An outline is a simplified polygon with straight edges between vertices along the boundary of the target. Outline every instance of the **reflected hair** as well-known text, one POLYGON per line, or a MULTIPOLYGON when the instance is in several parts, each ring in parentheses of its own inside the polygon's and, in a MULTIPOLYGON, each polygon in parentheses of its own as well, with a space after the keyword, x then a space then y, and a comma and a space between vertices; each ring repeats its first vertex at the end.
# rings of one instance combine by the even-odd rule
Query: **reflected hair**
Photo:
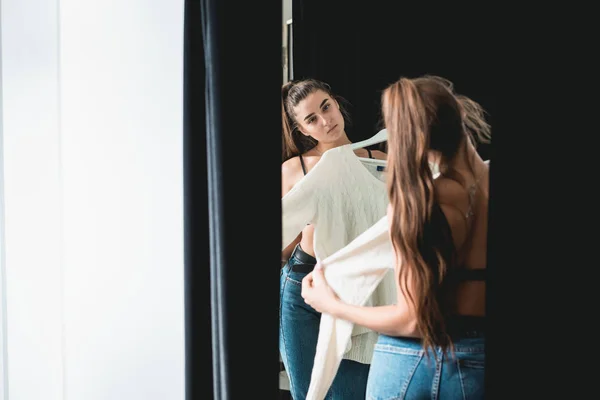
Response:
POLYGON ((294 108, 311 94, 319 90, 325 92, 339 104, 341 112, 344 118, 345 127, 349 127, 351 123, 350 117, 344 105, 349 103, 342 97, 334 94, 327 83, 315 79, 310 78, 301 80, 288 82, 282 86, 281 97, 282 125, 282 162, 288 159, 301 154, 313 148, 318 143, 315 139, 305 135, 300 132, 294 111, 294 108))

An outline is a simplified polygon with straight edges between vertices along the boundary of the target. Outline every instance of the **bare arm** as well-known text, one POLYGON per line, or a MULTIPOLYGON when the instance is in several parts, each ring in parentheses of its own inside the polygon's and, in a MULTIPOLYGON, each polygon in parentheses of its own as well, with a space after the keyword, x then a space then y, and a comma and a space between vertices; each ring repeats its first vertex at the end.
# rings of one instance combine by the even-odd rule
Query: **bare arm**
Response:
MULTIPOLYGON (((295 157, 288 160, 282 164, 282 199, 302 177, 300 174, 301 170, 301 166, 298 159, 295 157)), ((281 262, 283 266, 291 255, 295 247, 302 240, 302 232, 286 248, 282 250, 281 262)))
POLYGON ((399 304, 373 307, 355 306, 338 301, 332 310, 331 315, 338 318, 363 326, 377 332, 387 335, 393 336, 418 337, 416 326, 416 320, 408 308, 398 305, 399 304))
POLYGON ((298 181, 302 178, 302 174, 301 165, 298 158, 294 157, 286 161, 282 165, 282 198, 289 192, 298 181))
POLYGON ((340 300, 326 282, 323 271, 319 266, 302 280, 302 295, 307 303, 320 312, 329 314, 337 318, 342 319, 384 334, 395 336, 418 337, 415 315, 400 292, 398 292, 398 303, 393 305, 379 306, 375 307, 350 305, 340 300))

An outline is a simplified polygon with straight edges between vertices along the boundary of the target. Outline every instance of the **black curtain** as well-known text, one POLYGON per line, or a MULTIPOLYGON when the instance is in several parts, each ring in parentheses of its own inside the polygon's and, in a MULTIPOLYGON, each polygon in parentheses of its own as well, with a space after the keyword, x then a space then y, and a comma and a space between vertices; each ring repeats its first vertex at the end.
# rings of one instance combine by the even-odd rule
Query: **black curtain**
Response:
POLYGON ((205 78, 204 51, 202 31, 200 1, 192 1, 186 0, 184 22, 184 157, 184 205, 185 321, 186 399, 212 398, 213 389, 211 327, 211 280, 208 211, 206 120, 204 108, 205 78))
POLYGON ((185 114, 184 118, 185 202, 186 399, 202 399, 277 398, 279 366, 278 351, 278 299, 281 231, 280 140, 272 140, 272 132, 280 132, 280 92, 282 77, 282 4, 275 2, 264 11, 254 3, 223 0, 185 1, 185 114))

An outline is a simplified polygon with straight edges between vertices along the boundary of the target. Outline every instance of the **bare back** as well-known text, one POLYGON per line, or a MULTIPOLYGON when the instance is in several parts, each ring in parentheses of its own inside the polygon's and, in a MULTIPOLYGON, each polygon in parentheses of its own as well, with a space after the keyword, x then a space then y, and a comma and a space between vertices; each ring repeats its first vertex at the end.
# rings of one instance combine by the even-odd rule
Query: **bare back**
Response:
MULTIPOLYGON (((440 205, 449 223, 458 257, 458 265, 462 268, 469 270, 480 270, 486 268, 489 189, 489 167, 479 158, 475 164, 475 175, 472 173, 460 172, 466 184, 466 188, 452 179, 440 177, 436 181, 436 189, 440 205)), ((466 280, 458 284, 454 307, 454 313, 460 315, 485 316, 485 282, 481 280, 466 280)))

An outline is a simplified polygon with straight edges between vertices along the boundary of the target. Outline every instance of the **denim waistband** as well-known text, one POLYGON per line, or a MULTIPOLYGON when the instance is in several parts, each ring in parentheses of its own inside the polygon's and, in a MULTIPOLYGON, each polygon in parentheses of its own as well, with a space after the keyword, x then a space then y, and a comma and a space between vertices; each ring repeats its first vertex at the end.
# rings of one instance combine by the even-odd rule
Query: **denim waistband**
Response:
MULTIPOLYGON (((409 349, 412 351, 408 354, 418 354, 423 351, 423 343, 421 339, 408 337, 397 337, 379 334, 377 345, 378 349, 388 349, 392 348, 405 349, 409 349)), ((460 353, 485 353, 485 344, 486 340, 484 336, 472 337, 461 336, 457 337, 453 337, 452 342, 455 352, 460 353)), ((400 352, 401 353, 407 354, 407 352, 400 352)), ((437 348, 438 351, 442 349, 437 348)))
POLYGON ((312 272, 317 261, 316 258, 307 253, 303 251, 299 243, 295 248, 290 257, 290 262, 287 263, 291 271, 302 273, 308 273, 312 272))
POLYGON ((304 264, 316 264, 317 262, 316 258, 309 254, 303 251, 299 244, 297 244, 294 250, 291 255, 291 257, 294 257, 299 261, 304 264))

